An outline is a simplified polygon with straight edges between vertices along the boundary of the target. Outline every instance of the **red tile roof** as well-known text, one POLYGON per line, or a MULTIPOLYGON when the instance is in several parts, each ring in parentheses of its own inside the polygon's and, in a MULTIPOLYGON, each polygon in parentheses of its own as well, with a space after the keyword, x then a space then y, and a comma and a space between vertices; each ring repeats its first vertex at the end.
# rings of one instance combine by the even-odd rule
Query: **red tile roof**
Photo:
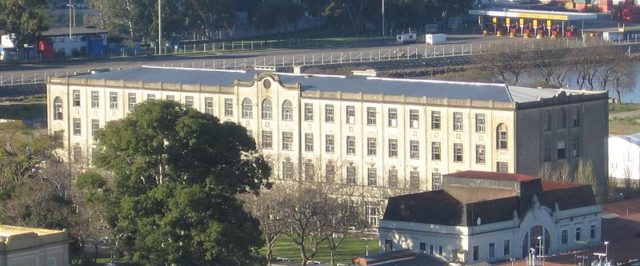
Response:
POLYGON ((506 181, 516 181, 520 182, 533 180, 538 179, 538 177, 521 174, 504 173, 494 172, 472 171, 465 171, 461 172, 451 173, 444 176, 458 177, 461 178, 484 179, 506 181))
POLYGON ((636 199, 631 199, 615 202, 608 203, 603 206, 604 211, 610 213, 614 213, 623 216, 631 215, 640 213, 640 198, 634 198, 636 199))

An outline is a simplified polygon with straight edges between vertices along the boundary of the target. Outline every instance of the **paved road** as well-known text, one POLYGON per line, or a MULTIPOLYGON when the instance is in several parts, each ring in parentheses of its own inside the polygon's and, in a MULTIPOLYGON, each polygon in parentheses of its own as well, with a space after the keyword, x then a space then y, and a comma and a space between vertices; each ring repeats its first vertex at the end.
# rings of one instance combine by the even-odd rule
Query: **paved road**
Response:
POLYGON ((46 75, 65 75, 66 73, 85 72, 89 69, 104 68, 131 68, 146 65, 182 67, 228 68, 244 68, 256 65, 267 65, 288 66, 306 64, 358 62, 358 61, 398 59, 404 57, 415 58, 413 57, 453 55, 476 53, 480 50, 495 49, 529 49, 544 45, 546 40, 501 37, 483 37, 479 35, 450 35, 448 44, 431 46, 423 43, 400 45, 392 41, 382 42, 346 47, 329 47, 298 49, 280 49, 258 50, 220 54, 197 54, 114 58, 98 61, 83 60, 44 64, 4 65, 0 63, 0 84, 7 84, 11 76, 11 82, 41 79, 46 75))

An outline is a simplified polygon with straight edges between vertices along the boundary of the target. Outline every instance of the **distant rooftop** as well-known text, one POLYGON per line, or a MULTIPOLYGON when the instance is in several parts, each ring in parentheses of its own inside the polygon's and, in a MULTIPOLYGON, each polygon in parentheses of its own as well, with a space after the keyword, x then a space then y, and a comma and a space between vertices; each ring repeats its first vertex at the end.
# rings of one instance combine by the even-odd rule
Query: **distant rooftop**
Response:
MULTIPOLYGON (((71 28, 71 34, 74 35, 99 34, 106 34, 107 32, 108 31, 96 28, 78 27, 74 27, 76 28, 71 28)), ((68 27, 59 27, 57 28, 51 28, 48 30, 41 32, 41 35, 44 36, 50 37, 55 36, 68 36, 70 32, 68 27)))
POLYGON ((0 237, 8 237, 16 235, 19 235, 27 233, 34 233, 38 235, 39 236, 51 235, 55 234, 64 233, 64 231, 39 228, 21 227, 17 226, 5 225, 0 224, 0 237))
MULTIPOLYGON (((504 84, 460 82, 408 79, 399 79, 372 77, 324 75, 279 73, 273 73, 279 76, 280 80, 285 84, 300 84, 303 91, 320 91, 396 95, 400 96, 479 100, 503 102, 516 102, 516 103, 537 101, 541 98, 551 98, 562 92, 569 94, 592 94, 593 92, 552 89, 538 89, 514 86, 508 86, 504 84)), ((213 86, 233 86, 236 80, 245 81, 252 81, 260 71, 248 70, 222 70, 155 67, 143 67, 131 69, 112 71, 74 77, 98 80, 121 80, 137 82, 156 82, 180 84, 197 84, 213 86)))

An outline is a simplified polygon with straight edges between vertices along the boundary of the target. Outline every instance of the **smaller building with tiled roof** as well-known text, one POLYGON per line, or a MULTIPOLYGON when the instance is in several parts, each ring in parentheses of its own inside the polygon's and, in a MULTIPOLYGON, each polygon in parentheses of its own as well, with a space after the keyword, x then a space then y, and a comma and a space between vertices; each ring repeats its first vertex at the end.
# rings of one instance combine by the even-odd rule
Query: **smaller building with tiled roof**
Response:
POLYGON ((379 230, 381 245, 388 251, 403 249, 410 249, 436 255, 448 261, 469 263, 505 261, 511 258, 523 258, 529 256, 532 252, 537 255, 548 255, 563 252, 582 247, 586 244, 596 244, 600 242, 601 226, 601 206, 596 203, 591 186, 585 184, 544 181, 537 177, 517 174, 471 171, 465 171, 444 176, 441 190, 404 195, 390 198, 384 214, 384 219, 380 221, 379 230))

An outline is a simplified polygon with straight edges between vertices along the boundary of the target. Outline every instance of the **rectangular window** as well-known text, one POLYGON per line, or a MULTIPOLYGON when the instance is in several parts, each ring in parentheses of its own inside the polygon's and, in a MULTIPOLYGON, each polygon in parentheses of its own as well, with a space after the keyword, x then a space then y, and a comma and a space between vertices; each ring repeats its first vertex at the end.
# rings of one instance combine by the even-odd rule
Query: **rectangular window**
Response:
POLYGON ((230 98, 225 98, 224 101, 224 115, 227 116, 233 116, 233 100, 230 98))
POLYGON ((81 103, 80 91, 78 90, 73 90, 73 107, 80 107, 81 103))
POLYGON ((419 128, 419 111, 417 110, 412 110, 414 109, 410 110, 409 120, 410 124, 410 128, 414 128, 415 129, 419 128))
POLYGON ((510 241, 508 240, 504 240, 503 249, 503 254, 505 257, 509 257, 510 253, 510 241))
POLYGON ((422 242, 421 243, 420 241, 419 246, 420 251, 424 252, 422 253, 426 252, 426 243, 422 242))
POLYGON ((346 167, 346 173, 347 177, 346 182, 348 184, 356 184, 356 167, 351 165, 346 167))
POLYGON ((334 135, 326 135, 325 138, 325 151, 328 153, 334 153, 335 150, 334 135))
POLYGON ((561 231, 561 243, 564 245, 568 244, 568 230, 565 229, 561 231))
POLYGON ((439 255, 443 255, 443 246, 440 245, 438 248, 438 253, 439 255))
POLYGON ((283 132, 282 135, 282 150, 292 150, 293 146, 292 147, 293 141, 293 133, 291 132, 283 132))
POLYGON ((480 253, 479 255, 480 250, 479 252, 479 246, 475 245, 477 246, 473 246, 473 261, 478 261, 479 259, 480 253))
POLYGON ((442 178, 441 173, 437 172, 433 172, 435 173, 432 173, 432 190, 440 190, 441 188, 442 182, 442 178))
POLYGON ((591 225, 590 228, 590 237, 591 239, 595 239, 596 237, 596 225, 591 225))
POLYGON ((305 133, 305 151, 310 152, 312 152, 314 148, 313 138, 313 134, 311 133, 305 133))
POLYGON ((335 166, 334 164, 329 162, 330 163, 326 163, 325 168, 325 177, 327 182, 333 182, 333 181, 335 177, 335 166))
POLYGON ((581 227, 576 227, 575 232, 575 241, 580 241, 582 240, 581 235, 581 227))
POLYGON ((133 111, 137 102, 137 98, 135 93, 128 93, 128 109, 129 111, 133 111))
POLYGON ((92 119, 91 122, 91 134, 94 135, 95 135, 96 130, 100 129, 99 128, 99 120, 97 119, 92 119))
POLYGON ((441 127, 441 116, 440 111, 432 111, 431 114, 431 128, 434 129, 440 129, 441 127))
POLYGON ((329 104, 327 105, 325 105, 325 122, 329 123, 333 123, 334 121, 334 106, 329 104))
POLYGON ((377 184, 377 173, 376 168, 372 167, 369 167, 367 173, 368 186, 376 186, 377 184))
POLYGON ((454 112, 453 130, 456 131, 462 131, 463 129, 463 122, 462 113, 460 112, 454 112))
POLYGON ((73 118, 73 133, 76 137, 77 136, 81 135, 81 120, 78 118, 73 118))
POLYGON ((205 108, 204 110, 206 114, 214 115, 213 114, 213 97, 205 97, 205 108))
POLYGON ((173 101, 175 101, 175 96, 173 95, 167 95, 166 98, 166 100, 173 101))
POLYGON ((398 185, 398 171, 395 169, 390 169, 388 172, 388 186, 391 187, 397 187, 398 185))
POLYGON ((475 115, 476 121, 476 132, 479 133, 484 133, 485 131, 485 115, 483 114, 477 114, 475 115))
POLYGON ((476 164, 484 164, 485 162, 485 146, 483 145, 476 145, 476 164))
POLYGON ((73 148, 73 152, 72 157, 73 155, 73 161, 78 163, 81 162, 83 157, 82 153, 82 149, 77 143, 73 148))
POLYGON ((559 141, 557 144, 557 159, 560 160, 566 159, 566 149, 565 142, 563 141, 559 141))
POLYGON ((389 143, 388 144, 389 148, 388 155, 390 158, 395 158, 398 156, 397 143, 397 139, 389 139, 389 143))
POLYGON ((353 106, 347 106, 346 109, 346 123, 351 125, 355 124, 355 107, 353 106))
POLYGON ((185 96, 185 108, 189 109, 194 107, 194 97, 192 96, 185 96))
POLYGON ((495 243, 489 243, 489 258, 495 258, 495 243))
POLYGON ((431 245, 429 247, 429 254, 434 254, 434 247, 435 246, 431 245))
POLYGON ((454 144, 454 148, 453 161, 456 162, 462 162, 463 160, 463 144, 457 143, 454 144))
POLYGON ((438 161, 441 160, 441 149, 440 142, 432 142, 432 160, 438 161))
POLYGON ((155 94, 147 94, 147 101, 150 101, 155 100, 156 96, 155 98, 155 94))
POLYGON ((346 151, 348 155, 355 155, 356 151, 356 147, 355 149, 356 143, 355 136, 347 136, 346 143, 346 151))
POLYGON ((94 108, 99 108, 99 92, 97 91, 91 91, 91 107, 94 108))
POLYGON ((574 136, 572 142, 572 157, 575 158, 580 157, 579 147, 580 143, 580 139, 579 136, 574 136))
POLYGON ((370 156, 375 156, 376 154, 376 138, 367 138, 367 155, 370 156))
POLYGON ((544 162, 548 162, 551 161, 552 151, 552 147, 550 141, 550 140, 545 137, 544 143, 543 146, 543 158, 544 162))
POLYGON ((410 151, 410 158, 413 159, 419 159, 419 141, 417 140, 411 140, 409 149, 410 151))
POLYGON ((373 126, 376 125, 376 108, 374 107, 367 107, 367 125, 373 126))
POLYGON ((417 189, 418 189, 420 185, 419 172, 417 171, 410 171, 410 177, 409 182, 411 187, 417 189))
POLYGON ((271 131, 263 130, 262 133, 262 148, 265 149, 271 149, 272 147, 272 133, 271 131))
POLYGON ((117 92, 110 92, 110 108, 113 109, 117 109, 118 107, 118 96, 117 92))
POLYGON ((293 179, 293 162, 283 162, 283 174, 282 178, 285 179, 289 180, 293 179))
POLYGON ((395 108, 389 108, 388 111, 388 126, 391 127, 397 127, 397 109, 395 108))
POLYGON ((304 165, 305 180, 309 181, 313 181, 314 179, 315 173, 314 164, 310 162, 305 162, 304 165))
POLYGON ((304 106, 304 117, 305 121, 313 121, 313 105, 310 103, 305 103, 304 106))
POLYGON ((506 162, 497 162, 496 165, 497 172, 508 173, 508 163, 506 162))
POLYGON ((580 120, 581 116, 580 111, 577 107, 575 110, 575 112, 573 118, 573 127, 575 128, 580 127, 580 120))

